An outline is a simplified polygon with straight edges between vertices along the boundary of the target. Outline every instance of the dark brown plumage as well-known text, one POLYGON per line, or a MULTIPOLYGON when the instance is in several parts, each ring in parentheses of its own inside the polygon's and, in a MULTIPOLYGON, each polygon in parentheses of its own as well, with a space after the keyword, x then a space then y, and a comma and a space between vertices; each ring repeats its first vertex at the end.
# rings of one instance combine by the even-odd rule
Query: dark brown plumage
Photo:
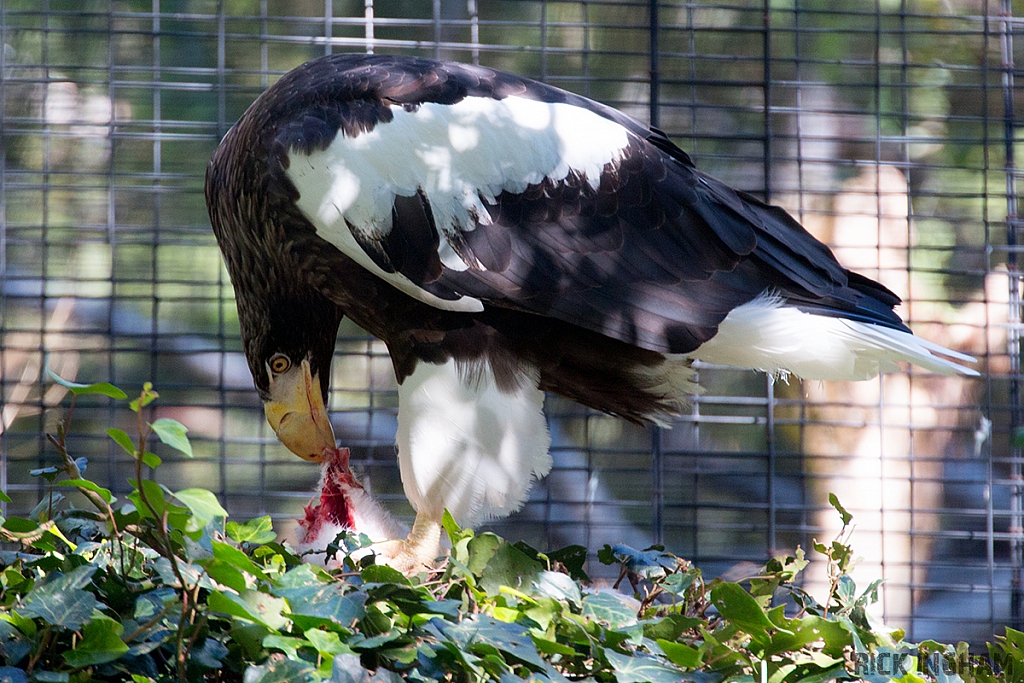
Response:
MULTIPOLYGON (((810 376, 864 378, 905 359, 948 373, 959 366, 931 354, 942 349, 914 338, 893 309, 900 299, 882 285, 848 271, 788 214, 705 175, 664 134, 591 100, 500 71, 432 60, 372 55, 333 55, 307 63, 281 78, 256 101, 222 141, 207 170, 206 194, 212 223, 235 287, 246 357, 275 431, 298 454, 318 460, 327 440, 322 403, 339 321, 344 314, 387 344, 399 383, 480 394, 525 407, 538 387, 637 422, 678 412, 689 384, 688 359, 694 357, 810 376), (819 364, 791 320, 826 339, 819 364), (460 371, 454 387, 441 378, 448 366, 460 371), (728 320, 733 340, 718 334, 728 320)), ((419 416, 405 414, 414 424, 399 435, 404 478, 419 462, 412 450, 419 416)), ((481 448, 455 435, 449 459, 481 448)), ((438 494, 423 489, 409 495, 421 507, 438 494)), ((543 456, 524 456, 536 473, 544 469, 543 456)), ((501 499, 525 494, 524 489, 494 494, 501 499)), ((419 405, 413 389, 399 399, 419 405)), ((488 481, 471 490, 486 498, 488 481)))

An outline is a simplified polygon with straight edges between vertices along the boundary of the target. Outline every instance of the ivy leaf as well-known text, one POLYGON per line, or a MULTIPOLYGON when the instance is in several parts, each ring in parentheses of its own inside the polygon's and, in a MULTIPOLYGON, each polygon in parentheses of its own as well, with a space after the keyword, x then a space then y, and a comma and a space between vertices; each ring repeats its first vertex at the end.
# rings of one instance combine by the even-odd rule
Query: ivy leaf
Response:
POLYGON ((288 609, 285 600, 254 590, 246 590, 239 594, 219 591, 212 591, 209 596, 208 603, 213 610, 259 623, 273 630, 278 630, 287 626, 288 620, 283 613, 288 609))
POLYGON ((134 443, 127 433, 122 430, 115 428, 106 429, 106 432, 123 450, 134 458, 137 457, 146 465, 154 469, 158 467, 162 462, 160 458, 154 454, 148 451, 139 456, 134 443))
POLYGON ((599 559, 606 564, 612 564, 617 561, 623 564, 631 571, 645 578, 654 579, 663 577, 678 566, 676 558, 663 550, 660 546, 653 547, 640 551, 623 544, 617 544, 610 547, 606 545, 599 553, 599 559))
POLYGON ((140 481, 130 478, 129 483, 136 489, 127 495, 143 517, 151 517, 155 514, 157 518, 161 517, 168 506, 165 495, 165 488, 153 481, 144 479, 140 481), (143 501, 140 491, 144 494, 146 499, 153 508, 152 512, 143 501))
POLYGON ((526 616, 536 622, 542 631, 548 631, 552 621, 561 616, 564 608, 563 604, 552 598, 541 597, 539 596, 534 599, 534 604, 526 606, 522 611, 526 616))
POLYGON ((571 545, 555 551, 545 553, 549 559, 560 563, 565 567, 572 579, 586 583, 590 583, 590 578, 583 569, 589 555, 586 547, 579 545, 571 545))
POLYGON ((529 557, 513 545, 503 542, 496 550, 481 573, 479 586, 490 595, 498 595, 502 586, 518 589, 531 586, 539 573, 543 570, 543 566, 537 561, 529 557))
POLYGON ((309 564, 300 564, 278 577, 271 592, 280 597, 290 597, 283 592, 295 588, 315 588, 325 585, 333 585, 333 579, 322 569, 309 564))
POLYGON ((94 565, 83 565, 42 585, 36 586, 26 595, 24 607, 19 610, 23 615, 38 617, 50 624, 77 631, 81 629, 83 624, 91 615, 97 604, 96 597, 91 593, 81 589, 89 583, 93 574, 99 568, 94 565))
POLYGON ((75 395, 87 395, 94 394, 102 395, 119 400, 127 399, 127 394, 116 386, 106 382, 91 384, 81 384, 65 380, 47 367, 47 373, 60 385, 68 389, 75 395))
POLYGON ((331 659, 334 655, 341 654, 351 654, 354 652, 346 645, 341 643, 340 639, 337 633, 322 630, 314 628, 305 631, 304 635, 317 651, 320 656, 326 659, 331 659))
POLYGON ((577 651, 573 648, 558 642, 539 637, 531 633, 531 637, 539 652, 549 655, 560 655, 572 657, 578 655, 577 651))
POLYGON ((183 453, 190 458, 194 456, 191 445, 186 434, 188 430, 183 424, 176 420, 171 418, 161 418, 150 424, 150 426, 163 443, 183 453))
POLYGON ((605 565, 612 565, 619 561, 609 544, 605 544, 600 550, 599 548, 597 555, 600 562, 605 565))
POLYGON ((129 648, 120 638, 123 628, 121 624, 109 618, 95 618, 84 626, 82 641, 72 650, 66 651, 63 656, 67 664, 75 669, 115 661, 128 652, 129 648))
POLYGON ((152 453, 147 451, 141 455, 141 459, 144 464, 153 469, 155 469, 162 464, 162 459, 152 453))
POLYGON ((70 679, 70 675, 66 672, 47 671, 43 670, 33 672, 32 679, 33 683, 68 683, 70 679))
POLYGON ((840 576, 836 586, 836 594, 842 605, 847 605, 854 601, 856 594, 856 585, 853 579, 849 575, 844 573, 840 576))
POLYGON ((535 588, 540 594, 562 601, 568 602, 578 608, 582 602, 582 596, 578 585, 568 575, 550 571, 545 571, 540 573, 535 583, 535 588))
POLYGON ((829 493, 828 499, 831 506, 837 510, 841 516, 843 525, 845 527, 852 521, 853 515, 847 511, 838 499, 838 497, 833 493, 829 493))
POLYGON ((480 576, 501 546, 505 544, 504 540, 492 533, 483 533, 469 539, 466 548, 467 552, 466 567, 474 576, 480 576))
POLYGON ((857 604, 866 609, 870 605, 878 602, 878 589, 885 581, 885 579, 875 579, 861 594, 856 600, 857 604))
POLYGON ((33 469, 29 472, 30 476, 42 478, 52 483, 61 470, 53 466, 48 467, 33 469))
POLYGON ((805 558, 804 550, 798 546, 794 554, 790 555, 779 555, 769 560, 760 573, 763 578, 754 578, 750 580, 750 593, 757 597, 772 596, 783 583, 792 583, 796 577, 809 563, 805 558))
MULTIPOLYGON (((401 675, 380 666, 372 676, 362 665, 359 657, 351 654, 339 654, 334 657, 332 664, 332 674, 329 683, 403 683, 404 679, 401 675)), ((416 680, 436 680, 432 678, 420 678, 416 680)))
POLYGON ((27 683, 28 680, 27 675, 23 669, 7 666, 0 667, 0 683, 27 683))
POLYGON ((767 642, 769 638, 768 630, 773 629, 792 635, 789 631, 773 624, 756 600, 738 584, 726 582, 715 586, 711 592, 711 600, 724 618, 763 644, 767 642))
MULTIPOLYGON (((452 546, 456 546, 457 542, 467 535, 454 519, 454 518, 446 508, 442 517, 442 527, 449 537, 452 546)), ((469 531, 470 535, 473 532, 469 531)))
POLYGON ((405 586, 411 585, 411 581, 402 573, 390 566, 383 564, 372 564, 361 571, 360 577, 364 583, 371 584, 383 583, 392 584, 397 584, 405 586))
MULTIPOLYGON (((5 616, 15 622, 13 624, 0 618, 0 657, 10 664, 16 664, 29 654, 34 648, 35 643, 33 637, 36 632, 36 625, 31 619, 20 615, 14 610, 9 610, 5 616)), ((0 678, 0 683, 4 680, 0 678)))
POLYGON ((312 683, 320 679, 311 665, 301 660, 285 659, 278 661, 273 661, 261 666, 250 666, 246 668, 243 679, 243 683, 312 683))
POLYGON ((677 596, 682 597, 694 582, 696 574, 693 570, 686 572, 678 572, 667 575, 661 586, 667 591, 677 596))
POLYGON ((204 527, 216 517, 227 517, 228 513, 220 504, 213 493, 205 489, 191 488, 175 492, 174 496, 190 510, 198 522, 200 527, 204 527))
POLYGON ((123 430, 116 428, 108 428, 105 433, 121 447, 125 452, 134 457, 136 450, 135 445, 129 435, 123 430))
POLYGON ((262 624, 239 622, 235 622, 229 632, 230 640, 239 647, 244 656, 251 661, 265 661, 267 654, 262 643, 263 639, 273 632, 262 624))
POLYGON ((311 646, 309 641, 304 638, 300 638, 280 635, 273 633, 264 637, 262 643, 263 647, 280 650, 286 654, 290 659, 300 659, 298 652, 299 648, 311 646))
POLYGON ((254 563, 250 557, 240 550, 228 544, 222 542, 214 541, 211 544, 214 557, 238 569, 265 581, 269 581, 269 579, 263 570, 254 563))
POLYGON ((190 660, 210 669, 219 669, 223 667, 223 660, 229 653, 228 648, 221 642, 215 638, 211 637, 206 637, 201 646, 191 649, 189 653, 190 660))
POLYGON ((33 520, 19 517, 12 517, 5 520, 2 525, 2 528, 16 538, 24 538, 28 535, 35 534, 39 528, 39 524, 33 520))
POLYGON ((93 481, 82 479, 73 479, 62 481, 56 484, 60 486, 72 486, 77 488, 84 489, 94 492, 101 496, 106 503, 110 504, 113 500, 111 492, 107 489, 100 486, 93 481))
POLYGON ((159 394, 153 390, 151 382, 145 382, 143 386, 142 391, 139 397, 130 401, 129 406, 132 411, 137 413, 143 408, 147 406, 159 397, 159 394))
POLYGON ((826 655, 841 656, 844 649, 852 643, 850 632, 839 623, 814 615, 810 615, 802 618, 789 620, 782 617, 783 622, 788 632, 779 632, 773 635, 770 646, 765 650, 765 657, 778 653, 798 650, 802 647, 820 641, 824 643, 822 650, 826 655))
POLYGON ((364 603, 368 595, 361 591, 346 596, 338 583, 326 584, 316 578, 313 569, 307 565, 302 565, 286 573, 271 590, 274 595, 287 600, 292 613, 291 618, 299 628, 311 628, 315 626, 340 626, 346 628, 365 615, 364 603), (302 583, 308 576, 309 582, 302 583))
POLYGON ((701 665, 701 654, 699 650, 691 646, 684 644, 662 639, 658 639, 656 642, 671 662, 685 669, 695 669, 701 665))
POLYGON ((644 636, 653 640, 663 639, 673 641, 677 640, 684 631, 697 627, 702 623, 700 619, 692 617, 687 617, 681 614, 669 614, 664 617, 642 621, 644 636))
POLYGON ((637 623, 636 608, 626 603, 614 593, 606 592, 587 594, 583 599, 583 615, 605 623, 612 629, 617 629, 637 623))
POLYGON ((208 560, 199 561, 205 569, 210 578, 222 585, 226 586, 239 593, 247 589, 248 585, 242 572, 233 565, 218 559, 208 560))
POLYGON ((684 673, 679 669, 662 663, 654 658, 640 655, 628 656, 617 653, 610 649, 605 649, 604 654, 610 665, 612 666, 617 683, 677 683, 681 680, 685 680, 684 673))
POLYGON ((0 502, 8 503, 12 503, 14 501, 13 500, 9 495, 2 491, 0 491, 0 502))
POLYGON ((446 600, 425 600, 420 603, 420 606, 425 609, 425 613, 440 614, 456 619, 460 616, 462 605, 461 601, 452 599, 446 600))
POLYGON ((263 544, 273 542, 277 537, 273 529, 270 515, 266 515, 243 523, 230 521, 226 523, 225 531, 231 539, 240 544, 244 543, 263 544))
POLYGON ((459 624, 436 619, 431 622, 450 640, 463 650, 470 650, 474 644, 488 645, 519 660, 543 670, 545 666, 526 628, 518 624, 506 623, 485 615, 476 614, 463 619, 459 624))

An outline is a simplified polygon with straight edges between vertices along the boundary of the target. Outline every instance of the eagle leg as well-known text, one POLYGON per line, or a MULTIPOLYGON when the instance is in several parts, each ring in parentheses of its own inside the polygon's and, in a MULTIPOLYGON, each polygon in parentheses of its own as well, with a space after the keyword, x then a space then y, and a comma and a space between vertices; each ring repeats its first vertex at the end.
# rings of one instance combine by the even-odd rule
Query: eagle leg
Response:
POLYGON ((437 566, 439 558, 448 554, 441 548, 441 522, 419 513, 407 538, 403 540, 393 540, 375 544, 373 549, 384 563, 406 574, 416 574, 426 570, 430 570, 437 566))

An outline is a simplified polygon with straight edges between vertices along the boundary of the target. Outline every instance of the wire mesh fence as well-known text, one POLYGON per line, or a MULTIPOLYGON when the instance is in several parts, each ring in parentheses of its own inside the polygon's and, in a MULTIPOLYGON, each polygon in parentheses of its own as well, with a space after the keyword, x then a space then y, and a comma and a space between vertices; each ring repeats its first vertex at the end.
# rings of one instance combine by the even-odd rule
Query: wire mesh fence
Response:
MULTIPOLYGON (((1011 437, 1021 422, 1018 156, 1024 93, 1017 85, 1024 26, 1011 0, 879 0, 838 9, 827 1, 763 2, 405 0, 0 0, 0 412, 0 487, 15 499, 6 512, 31 510, 48 490, 30 471, 54 462, 45 437, 67 406, 64 391, 46 376, 46 368, 75 381, 110 381, 127 389, 151 380, 161 395, 158 412, 189 425, 197 457, 182 461, 167 451, 158 479, 216 490, 234 516, 270 513, 286 534, 315 487, 318 472, 280 447, 265 424, 241 350, 233 296, 206 215, 201 188, 206 162, 227 128, 277 76, 314 56, 337 51, 372 51, 433 56, 508 69, 597 99, 666 131, 708 173, 787 208, 850 267, 884 283, 905 299, 901 313, 919 335, 978 357, 982 379, 944 378, 913 370, 862 383, 779 382, 751 372, 707 366, 698 369, 705 392, 671 430, 637 427, 552 396, 547 401, 555 467, 521 512, 491 528, 537 546, 661 543, 712 573, 742 576, 774 553, 832 538, 839 524, 826 499, 833 491, 856 516, 855 546, 864 558, 855 576, 864 584, 885 577, 879 614, 913 638, 962 639, 977 643, 1024 619, 1022 453, 1011 437)), ((393 446, 398 393, 385 347, 345 321, 335 357, 330 402, 335 430, 370 489, 400 516, 412 517, 402 493, 393 446)), ((70 441, 73 453, 88 457, 90 474, 124 495, 128 460, 103 430, 129 427, 126 416, 105 398, 79 400, 70 441)), ((821 562, 812 562, 805 581, 812 590, 826 582, 821 562)))

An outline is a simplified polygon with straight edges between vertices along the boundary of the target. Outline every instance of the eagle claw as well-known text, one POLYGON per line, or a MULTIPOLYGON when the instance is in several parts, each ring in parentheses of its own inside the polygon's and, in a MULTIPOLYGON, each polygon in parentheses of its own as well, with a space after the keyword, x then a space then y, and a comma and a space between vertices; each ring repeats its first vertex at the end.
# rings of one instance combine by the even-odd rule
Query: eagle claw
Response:
POLYGON ((448 554, 442 549, 440 536, 442 527, 440 521, 423 514, 418 514, 411 531, 406 539, 397 539, 374 544, 373 550, 384 563, 408 575, 412 575, 431 570, 438 566, 438 560, 448 554))
POLYGON ((443 555, 439 546, 436 554, 418 549, 407 539, 395 539, 374 544, 371 549, 375 553, 377 563, 389 566, 406 575, 410 576, 431 571, 437 567, 439 558, 443 555))

